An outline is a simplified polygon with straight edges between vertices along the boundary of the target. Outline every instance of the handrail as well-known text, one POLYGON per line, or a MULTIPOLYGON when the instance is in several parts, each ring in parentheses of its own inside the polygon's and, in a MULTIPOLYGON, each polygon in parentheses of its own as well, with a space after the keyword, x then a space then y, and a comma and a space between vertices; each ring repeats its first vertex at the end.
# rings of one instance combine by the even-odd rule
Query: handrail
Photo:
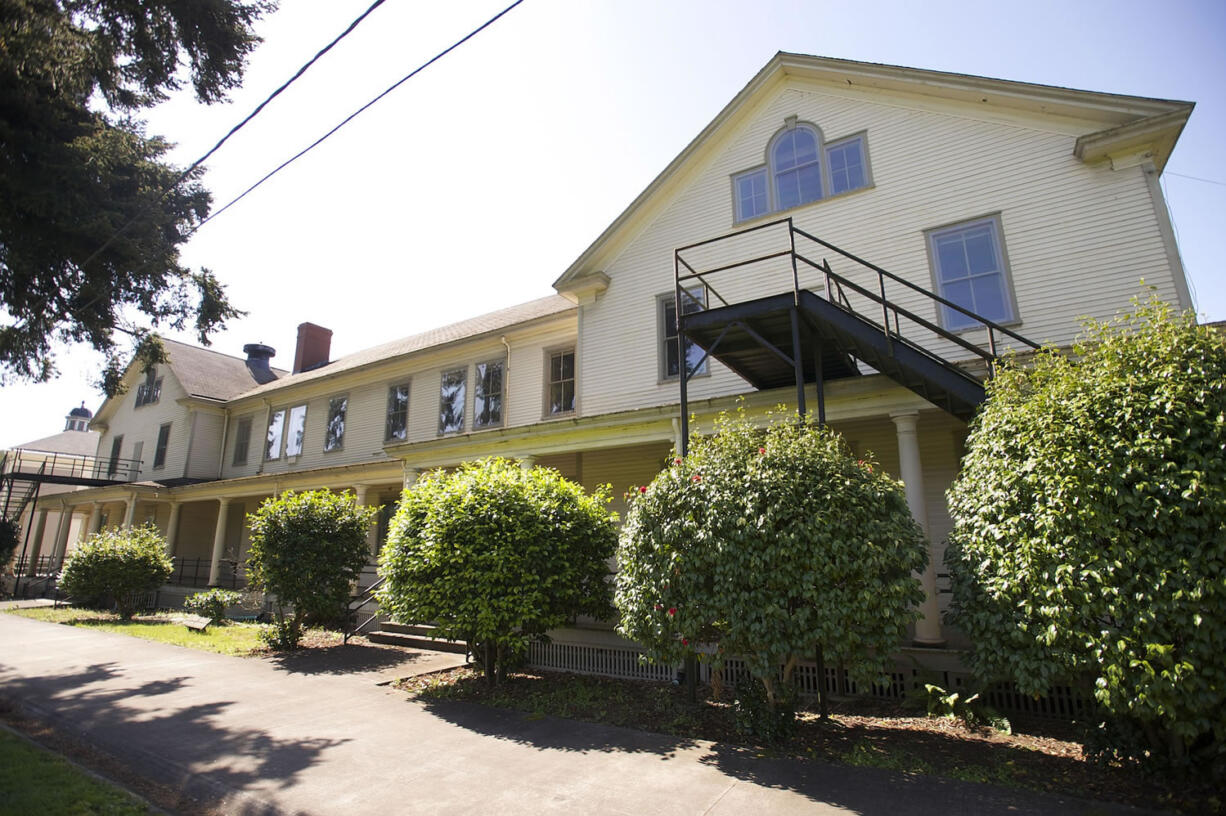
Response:
POLYGON ((378 617, 378 611, 363 621, 352 626, 349 625, 350 621, 355 620, 358 612, 375 598, 375 593, 386 581, 386 577, 379 577, 376 581, 352 598, 346 608, 346 626, 343 636, 343 644, 347 645, 351 637, 358 634, 368 625, 378 617))
POLYGON ((49 476, 66 479, 87 479, 119 482, 130 481, 139 474, 142 460, 104 457, 88 454, 78 454, 23 448, 15 448, 8 451, 0 462, 0 475, 16 478, 34 475, 27 467, 39 466, 38 475, 44 478, 49 476))

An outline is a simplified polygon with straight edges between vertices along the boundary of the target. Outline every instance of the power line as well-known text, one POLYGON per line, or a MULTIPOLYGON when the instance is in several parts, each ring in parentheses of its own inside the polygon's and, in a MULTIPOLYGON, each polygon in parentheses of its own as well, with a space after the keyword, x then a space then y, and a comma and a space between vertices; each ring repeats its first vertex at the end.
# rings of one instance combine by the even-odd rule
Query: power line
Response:
POLYGON ((231 207, 295 161, 314 149, 351 121, 385 97, 397 88, 490 26, 525 0, 516 0, 481 25, 401 78, 379 94, 356 110, 312 143, 279 165, 241 193, 204 219, 187 233, 187 237, 231 207))
POLYGON ((1163 175, 1169 175, 1216 185, 1221 186, 1226 186, 1226 182, 1190 175, 1182 174, 1177 172, 1166 170, 1163 175))
POLYGON ((386 0, 375 0, 365 11, 351 22, 346 28, 260 103, 245 117, 228 131, 216 144, 181 173, 176 180, 162 190, 154 201, 118 229, 96 250, 79 265, 82 269, 95 259, 154 206, 162 202, 168 194, 181 184, 202 164, 215 153, 233 136, 259 114, 270 103, 298 79, 323 56, 348 35, 368 16, 386 0))

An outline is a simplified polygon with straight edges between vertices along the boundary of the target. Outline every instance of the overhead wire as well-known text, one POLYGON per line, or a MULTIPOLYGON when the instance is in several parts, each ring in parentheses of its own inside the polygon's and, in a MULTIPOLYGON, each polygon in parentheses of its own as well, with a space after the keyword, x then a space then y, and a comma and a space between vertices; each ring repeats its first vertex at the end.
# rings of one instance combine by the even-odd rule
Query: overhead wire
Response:
POLYGON ((525 0, 516 0, 514 2, 454 43, 414 69, 350 114, 316 140, 280 164, 223 206, 195 225, 184 237, 189 237, 206 224, 230 208, 291 164, 321 144, 354 119, 406 82, 490 26, 525 0))

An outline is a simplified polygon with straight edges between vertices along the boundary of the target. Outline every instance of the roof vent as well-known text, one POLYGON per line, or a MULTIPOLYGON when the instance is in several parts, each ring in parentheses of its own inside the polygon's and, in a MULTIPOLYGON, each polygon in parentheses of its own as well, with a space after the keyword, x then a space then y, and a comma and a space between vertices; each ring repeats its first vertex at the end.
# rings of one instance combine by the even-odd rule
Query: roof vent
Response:
POLYGON ((329 362, 330 344, 333 332, 329 329, 309 322, 299 324, 296 352, 293 369, 293 374, 308 371, 324 366, 329 362))
POLYGON ((246 364, 256 382, 262 385, 277 378, 271 369, 269 361, 276 353, 273 347, 258 343, 243 345, 243 350, 247 357, 246 364))

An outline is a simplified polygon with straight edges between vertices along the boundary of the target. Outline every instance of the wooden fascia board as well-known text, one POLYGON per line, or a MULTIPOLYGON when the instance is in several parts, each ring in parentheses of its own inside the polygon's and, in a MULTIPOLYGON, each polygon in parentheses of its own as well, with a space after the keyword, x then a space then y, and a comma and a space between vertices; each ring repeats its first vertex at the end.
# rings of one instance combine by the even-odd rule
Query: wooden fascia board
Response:
POLYGON ((1158 171, 1162 171, 1194 107, 1193 103, 1187 103, 1183 108, 1081 136, 1076 141, 1073 152, 1075 157, 1088 163, 1106 160, 1114 155, 1148 149, 1158 171))

